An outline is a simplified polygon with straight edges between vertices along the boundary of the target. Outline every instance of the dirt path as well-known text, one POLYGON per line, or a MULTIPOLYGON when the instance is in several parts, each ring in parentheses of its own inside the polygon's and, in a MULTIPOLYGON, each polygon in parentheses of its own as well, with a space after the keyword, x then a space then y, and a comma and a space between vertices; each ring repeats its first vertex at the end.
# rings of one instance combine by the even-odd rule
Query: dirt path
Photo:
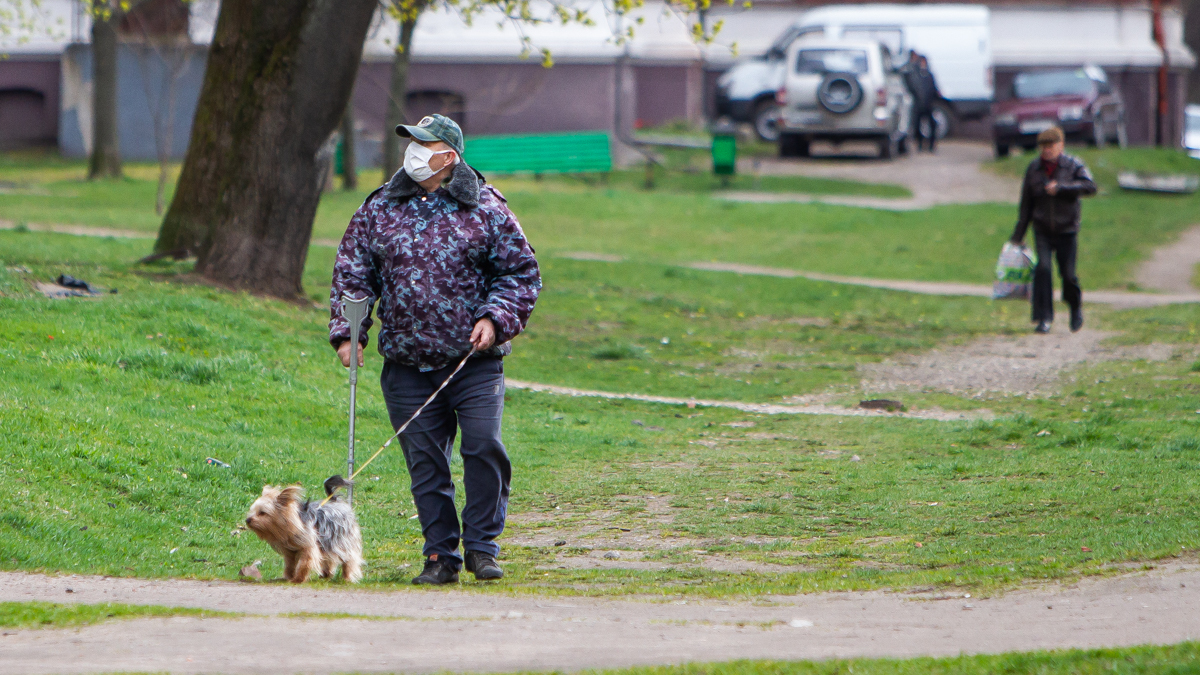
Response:
POLYGON ((1175 346, 1156 344, 1109 348, 1101 343, 1114 333, 1085 328, 1076 334, 1060 329, 1049 334, 986 338, 961 346, 935 349, 918 355, 903 355, 877 363, 860 363, 857 370, 864 375, 863 389, 874 393, 933 390, 965 396, 980 396, 991 393, 1031 395, 1045 395, 1059 389, 1064 371, 1078 365, 1117 360, 1136 360, 1165 361, 1173 355, 1175 346))
POLYGON ((856 390, 839 389, 790 397, 782 404, 773 404, 695 399, 627 393, 615 393, 509 380, 505 384, 511 388, 560 395, 632 400, 663 404, 729 408, 759 414, 799 414, 870 417, 882 416, 943 421, 993 418, 991 410, 950 411, 939 408, 890 412, 837 405, 848 397, 875 398, 901 392, 935 391, 976 398, 995 393, 1011 395, 1042 396, 1061 389, 1063 376, 1075 366, 1118 360, 1165 361, 1175 355, 1176 347, 1159 343, 1118 347, 1104 346, 1104 340, 1115 333, 1086 328, 1076 334, 1060 328, 1049 334, 983 338, 964 345, 940 348, 917 354, 902 354, 878 363, 860 363, 856 368, 862 379, 856 390))
POLYGON ((1137 284, 1148 289, 1179 294, 1197 294, 1197 289, 1192 283, 1192 278, 1200 262, 1200 225, 1196 225, 1182 234, 1176 242, 1159 248, 1153 251, 1150 258, 1141 264, 1135 274, 1137 284))
MULTIPOLYGON (((865 286, 923 294, 935 295, 991 297, 993 288, 989 285, 948 282, 936 282, 880 279, 845 276, 733 263, 699 262, 685 265, 699 270, 732 272, 740 274, 772 276, 786 278, 804 278, 821 281, 865 286)), ((1108 304, 1120 308, 1145 307, 1200 302, 1200 291, 1195 290, 1173 293, 1140 293, 1110 290, 1084 290, 1084 303, 1108 304)), ((1060 292, 1056 290, 1056 297, 1061 300, 1060 292)))
MULTIPOLYGON (((26 223, 22 225, 30 231, 39 232, 47 232, 85 236, 143 239, 155 239, 158 233, 87 226, 56 224, 26 223)), ((18 228, 18 224, 12 221, 0 220, 0 230, 13 230, 18 228)))
POLYGON ((526 382, 507 378, 504 385, 509 388, 570 396, 630 400, 677 405, 693 405, 699 407, 721 407, 762 414, 803 414, 866 417, 895 417, 944 421, 957 421, 991 416, 987 411, 947 411, 938 409, 890 412, 882 410, 851 408, 823 403, 811 403, 788 405, 683 398, 626 393, 614 393, 526 382))
POLYGON ((875 147, 867 147, 867 155, 857 152, 857 147, 847 143, 845 154, 833 155, 831 148, 816 148, 817 156, 810 159, 747 159, 740 162, 739 171, 749 175, 757 171, 765 175, 796 175, 840 179, 871 183, 899 184, 909 189, 913 197, 894 199, 862 196, 752 193, 742 192, 725 193, 721 198, 738 201, 769 202, 815 202, 893 210, 917 210, 941 204, 998 202, 1015 204, 1019 197, 1019 181, 1001 176, 982 168, 982 164, 992 158, 991 146, 984 143, 954 140, 940 144, 937 154, 913 153, 887 162, 874 159, 875 147))
MULTIPOLYGON (((36 232, 47 232, 80 236, 89 236, 140 239, 156 239, 158 233, 78 225, 32 223, 25 223, 24 228, 36 232)), ((340 244, 340 240, 316 238, 310 243, 320 246, 336 247, 340 244)), ((13 221, 0 220, 0 230, 17 230, 18 224, 13 221)))
POLYGON ((74 673, 128 671, 255 673, 259 672, 482 671, 601 668, 744 658, 801 659, 860 656, 948 655, 1053 648, 1175 643, 1200 636, 1200 567, 1174 563, 1146 573, 1015 592, 990 599, 875 592, 756 598, 753 602, 600 600, 577 597, 512 597, 456 591, 401 589, 391 592, 316 589, 269 584, 0 574, 0 601, 109 602, 194 607, 267 615, 240 619, 153 619, 113 622, 72 630, 6 630, 0 638, 0 673, 74 673), (341 612, 393 620, 287 618, 278 615, 295 612, 341 612))

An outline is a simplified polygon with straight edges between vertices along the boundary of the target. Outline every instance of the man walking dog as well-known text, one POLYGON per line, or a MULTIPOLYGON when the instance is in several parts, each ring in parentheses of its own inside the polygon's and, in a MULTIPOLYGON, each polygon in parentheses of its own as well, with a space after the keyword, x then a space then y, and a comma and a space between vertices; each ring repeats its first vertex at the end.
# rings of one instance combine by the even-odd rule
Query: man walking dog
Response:
POLYGON ((1036 333, 1049 333, 1053 321, 1052 254, 1056 257, 1062 284, 1062 298, 1070 306, 1070 328, 1073 333, 1083 326, 1082 294, 1076 272, 1077 236, 1080 227, 1081 213, 1080 197, 1094 195, 1097 189, 1089 170, 1079 159, 1064 153, 1064 134, 1060 128, 1052 127, 1038 134, 1037 140, 1041 155, 1030 163, 1023 179, 1018 220, 1011 238, 1012 243, 1021 245, 1030 222, 1033 226, 1038 261, 1034 271, 1032 303, 1032 321, 1037 323, 1036 333))
POLYGON ((385 360, 380 383, 393 428, 399 428, 441 384, 473 347, 476 351, 463 369, 400 437, 425 542, 425 565, 415 584, 457 583, 461 565, 480 579, 501 579, 496 540, 504 528, 512 469, 501 436, 504 388, 502 357, 511 351, 510 341, 524 329, 542 285, 534 253, 502 195, 463 160, 464 142, 459 124, 441 115, 430 115, 417 124, 396 126, 396 134, 413 139, 405 154, 404 165, 387 184, 370 195, 351 220, 338 249, 331 292, 330 340, 345 367, 356 357, 360 365, 371 324, 369 307, 378 301, 379 351, 385 360), (342 297, 348 295, 369 300, 357 350, 349 343, 350 327, 342 315, 342 297), (461 528, 455 506, 450 464, 455 436, 460 428, 465 494, 461 528))

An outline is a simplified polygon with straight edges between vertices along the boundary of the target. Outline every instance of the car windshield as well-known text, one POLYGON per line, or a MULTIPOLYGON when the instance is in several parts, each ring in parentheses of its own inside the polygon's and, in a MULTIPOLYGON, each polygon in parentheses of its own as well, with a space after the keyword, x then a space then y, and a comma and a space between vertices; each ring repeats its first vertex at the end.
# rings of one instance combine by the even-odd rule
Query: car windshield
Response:
POLYGON ((1080 96, 1089 94, 1095 85, 1094 81, 1081 69, 1068 71, 1054 71, 1035 73, 1022 73, 1017 75, 1014 81, 1014 95, 1018 98, 1028 99, 1054 96, 1073 95, 1080 96))
POLYGON ((863 50, 839 49, 803 49, 798 52, 796 67, 796 73, 824 74, 830 72, 847 72, 859 74, 868 72, 867 52, 863 50))

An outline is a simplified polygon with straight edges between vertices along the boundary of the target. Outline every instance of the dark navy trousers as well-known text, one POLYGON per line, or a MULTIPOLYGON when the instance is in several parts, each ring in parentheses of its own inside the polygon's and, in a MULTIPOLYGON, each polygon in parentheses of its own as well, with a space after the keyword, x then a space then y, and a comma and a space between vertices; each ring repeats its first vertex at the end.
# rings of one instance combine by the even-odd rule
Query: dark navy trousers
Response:
MULTIPOLYGON (((471 357, 462 370, 399 438, 411 480, 411 489, 425 540, 424 555, 451 559, 460 567, 462 559, 458 552, 461 537, 463 550, 499 554, 499 547, 494 540, 504 531, 511 478, 511 465, 501 438, 504 391, 503 361, 499 357, 471 357), (461 530, 455 504, 455 491, 450 465, 457 430, 462 429, 460 452, 463 462, 465 497, 461 530)), ((457 362, 438 370, 427 372, 389 361, 384 364, 380 382, 392 426, 395 430, 409 418, 457 366, 457 362)))
POLYGON ((1056 259, 1062 283, 1062 299, 1075 312, 1081 307, 1082 293, 1076 270, 1077 242, 1077 233, 1055 234, 1035 233, 1035 242, 1038 259, 1033 275, 1032 322, 1052 322, 1054 317, 1052 271, 1052 256, 1056 259))

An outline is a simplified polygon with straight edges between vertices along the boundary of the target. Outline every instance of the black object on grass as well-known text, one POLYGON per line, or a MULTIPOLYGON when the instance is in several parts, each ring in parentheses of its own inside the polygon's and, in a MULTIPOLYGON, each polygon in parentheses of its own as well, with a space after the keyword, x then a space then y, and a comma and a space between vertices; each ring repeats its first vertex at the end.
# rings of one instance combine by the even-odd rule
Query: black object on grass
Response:
POLYGON ((874 399, 860 402, 859 407, 865 409, 871 409, 886 410, 890 412, 898 411, 903 411, 906 409, 900 401, 885 399, 874 399))

